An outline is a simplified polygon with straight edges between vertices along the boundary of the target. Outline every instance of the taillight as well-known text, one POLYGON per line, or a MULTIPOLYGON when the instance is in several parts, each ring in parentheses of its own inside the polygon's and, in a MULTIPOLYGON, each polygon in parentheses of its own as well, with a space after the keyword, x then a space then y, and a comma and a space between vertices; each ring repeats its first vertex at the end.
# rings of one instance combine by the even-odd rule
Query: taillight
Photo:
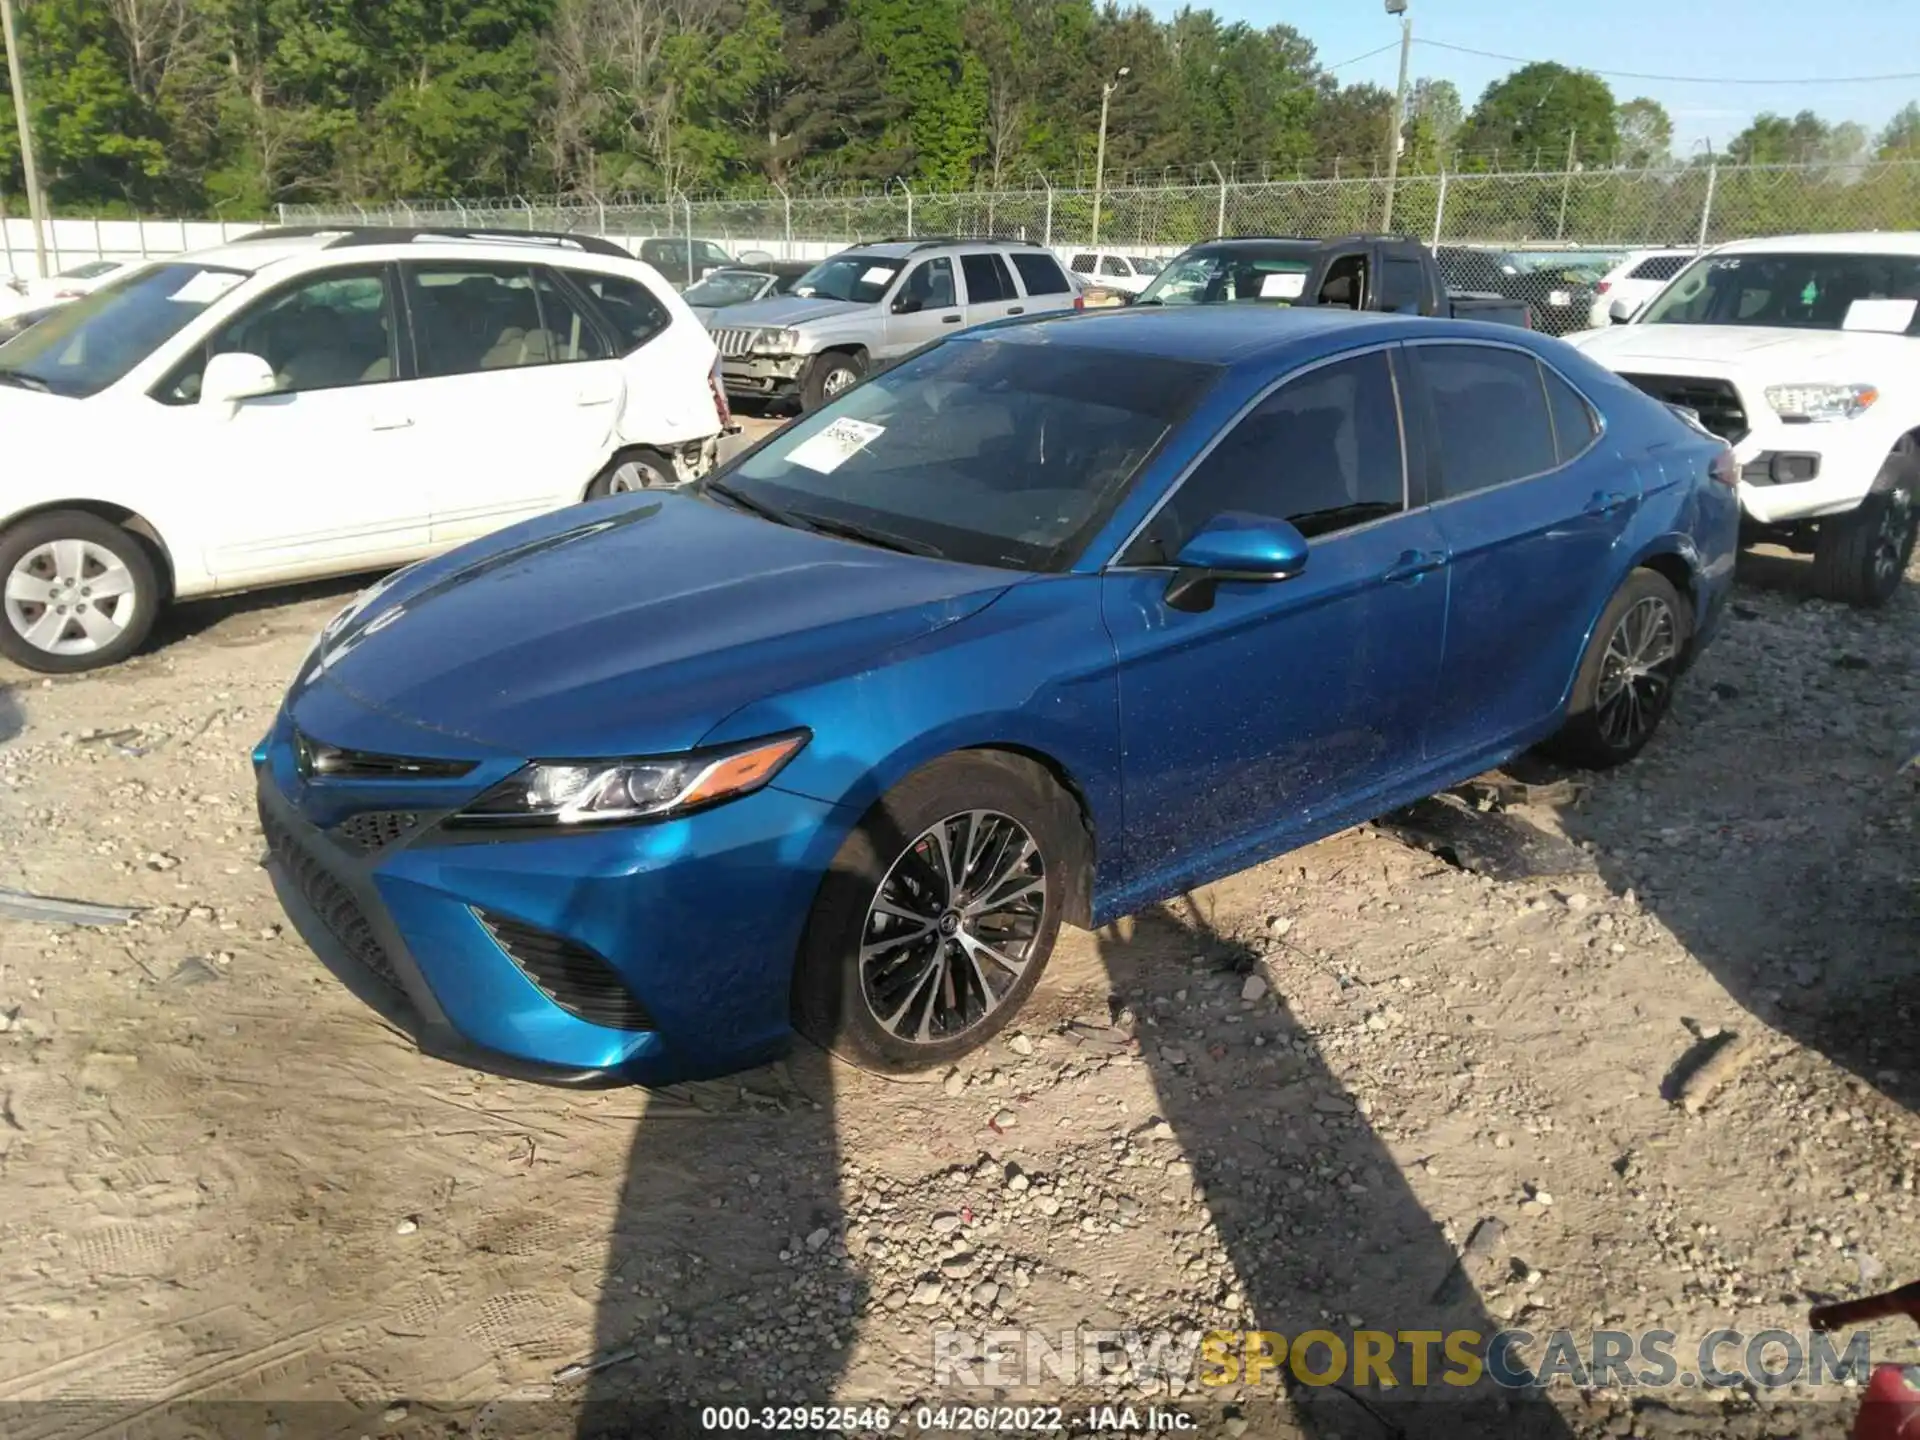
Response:
POLYGON ((1073 308, 1077 311, 1084 311, 1086 307, 1085 295, 1081 294, 1076 294, 1073 303, 1073 308))
POLYGON ((1534 327, 1534 318, 1530 305, 1523 308, 1523 327, 1532 330, 1534 327))
POLYGON ((1713 480, 1730 488, 1736 488, 1740 479, 1740 469, 1731 446, 1723 445, 1710 464, 1710 475, 1713 480))
POLYGON ((717 355, 709 375, 710 391, 721 427, 725 430, 732 422, 730 407, 725 394, 720 357, 717 355))
POLYGON ((1596 294, 1605 295, 1611 288, 1611 280, 1601 280, 1598 285, 1596 294))

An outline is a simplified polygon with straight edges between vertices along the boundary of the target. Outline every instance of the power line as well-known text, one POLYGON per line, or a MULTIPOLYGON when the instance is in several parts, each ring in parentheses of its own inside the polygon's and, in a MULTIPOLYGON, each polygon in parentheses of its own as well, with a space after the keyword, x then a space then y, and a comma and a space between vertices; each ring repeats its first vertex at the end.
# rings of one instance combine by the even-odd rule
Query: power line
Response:
POLYGON ((1398 48, 1399 41, 1395 41, 1360 55, 1333 65, 1322 67, 1329 72, 1336 71, 1388 52, 1398 48))
MULTIPOLYGON (((1746 78, 1683 76, 1605 70, 1588 67, 1568 67, 1582 69, 1603 77, 1644 81, 1711 85, 1796 86, 1867 84, 1920 80, 1920 71, 1864 76, 1813 78, 1746 78)), ((1548 62, 1427 39, 1416 38, 1414 44, 1521 65, 1558 62, 1548 62)), ((1371 53, 1377 55, 1392 46, 1371 53)))

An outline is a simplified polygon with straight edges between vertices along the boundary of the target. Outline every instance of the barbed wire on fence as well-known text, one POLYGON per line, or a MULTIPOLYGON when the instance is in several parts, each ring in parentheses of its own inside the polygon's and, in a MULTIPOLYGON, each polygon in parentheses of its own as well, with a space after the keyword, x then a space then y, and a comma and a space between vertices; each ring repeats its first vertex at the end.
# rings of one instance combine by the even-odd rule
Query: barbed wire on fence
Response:
MULTIPOLYGON (((795 246, 868 242, 891 236, 1003 236, 1033 240, 1054 248, 1102 246, 1170 250, 1213 236, 1292 235, 1315 238, 1379 228, 1387 211, 1388 183, 1384 178, 1252 179, 1223 167, 1209 179, 1062 187, 1036 172, 997 189, 922 191, 897 180, 882 190, 809 191, 787 188, 749 194, 403 200, 380 204, 280 206, 281 223, 423 225, 574 231, 630 237, 699 237, 727 243, 795 246)), ((1656 168, 1402 175, 1392 186, 1392 227, 1433 243, 1560 244, 1598 247, 1691 246, 1767 234, 1920 228, 1920 159, 1836 164, 1744 166, 1714 163, 1656 168)))

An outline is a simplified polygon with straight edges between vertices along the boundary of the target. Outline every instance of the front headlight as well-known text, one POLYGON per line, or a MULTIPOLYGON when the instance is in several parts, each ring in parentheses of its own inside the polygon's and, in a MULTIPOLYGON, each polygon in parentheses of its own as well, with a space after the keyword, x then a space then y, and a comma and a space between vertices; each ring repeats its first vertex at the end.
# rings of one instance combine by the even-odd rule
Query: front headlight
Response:
POLYGON ((1793 384, 1768 387, 1764 395, 1770 407, 1784 420, 1802 422, 1821 422, 1855 418, 1869 409, 1879 398, 1877 388, 1867 384, 1793 384))
POLYGON ((792 353, 798 349, 801 342, 799 334, 795 329, 766 329, 757 332, 751 344, 751 352, 758 355, 782 355, 792 353))
POLYGON ((466 825, 581 825, 659 818, 681 814, 748 794, 765 786, 811 737, 803 731, 676 756, 631 760, 532 763, 481 796, 453 820, 466 825))

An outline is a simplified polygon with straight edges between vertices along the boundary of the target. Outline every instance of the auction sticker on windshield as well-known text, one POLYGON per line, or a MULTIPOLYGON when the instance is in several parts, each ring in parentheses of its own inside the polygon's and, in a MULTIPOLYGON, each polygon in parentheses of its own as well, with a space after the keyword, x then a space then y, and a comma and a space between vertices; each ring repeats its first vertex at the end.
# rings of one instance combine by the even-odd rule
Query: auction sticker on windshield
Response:
POLYGON ((1920 302, 1913 299, 1861 299, 1852 302, 1842 324, 1843 330, 1903 333, 1912 325, 1920 302))
POLYGON ((1296 299, 1304 293, 1306 277, 1305 273, 1270 273, 1262 277, 1260 295, 1261 299, 1296 299))
POLYGON ((219 299, 246 277, 235 272, 207 270, 196 274, 168 297, 172 301, 193 304, 208 305, 219 299))
POLYGON ((830 474, 884 433, 885 427, 849 418, 841 418, 795 447, 788 457, 790 462, 823 474, 830 474))
POLYGON ((890 281, 894 273, 892 268, 884 266, 875 266, 865 271, 861 277, 861 283, 872 285, 884 285, 890 281))

